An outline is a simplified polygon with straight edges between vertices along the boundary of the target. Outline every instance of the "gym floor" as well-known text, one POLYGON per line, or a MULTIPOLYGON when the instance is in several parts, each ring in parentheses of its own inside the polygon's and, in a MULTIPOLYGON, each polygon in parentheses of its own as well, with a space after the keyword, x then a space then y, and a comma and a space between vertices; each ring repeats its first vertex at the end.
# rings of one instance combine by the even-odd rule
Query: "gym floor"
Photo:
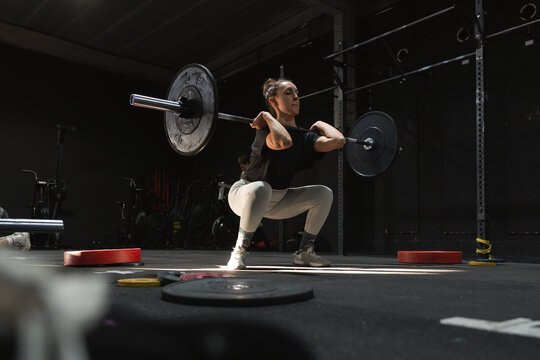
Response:
POLYGON ((291 267, 291 254, 272 252, 251 252, 248 258, 248 270, 231 272, 236 277, 262 279, 286 283, 307 284, 313 288, 314 298, 286 304, 240 307, 187 305, 161 300, 162 287, 118 287, 117 280, 127 278, 155 278, 159 270, 192 271, 225 271, 220 267, 226 264, 229 253, 225 251, 142 250, 141 266, 63 267, 63 251, 49 250, 34 250, 16 254, 16 261, 68 273, 86 273, 104 280, 109 288, 110 311, 97 328, 87 336, 91 358, 113 357, 112 344, 130 344, 117 350, 114 357, 151 359, 188 358, 209 359, 244 358, 254 359, 283 357, 327 360, 350 359, 532 359, 540 357, 540 307, 537 302, 540 291, 540 264, 506 262, 495 266, 470 266, 465 258, 461 264, 447 265, 416 265, 399 263, 396 257, 356 256, 327 256, 333 263, 332 267, 323 269, 291 267), (455 321, 464 326, 442 324, 455 321), (462 319, 443 320, 457 317, 462 319))

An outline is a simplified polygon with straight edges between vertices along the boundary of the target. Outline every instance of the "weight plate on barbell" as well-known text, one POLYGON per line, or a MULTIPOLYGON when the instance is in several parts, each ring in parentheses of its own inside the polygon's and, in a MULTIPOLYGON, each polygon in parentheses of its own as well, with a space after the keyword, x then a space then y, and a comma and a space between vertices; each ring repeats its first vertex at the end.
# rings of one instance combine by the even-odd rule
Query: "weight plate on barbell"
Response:
POLYGON ((180 97, 187 101, 193 116, 188 118, 181 117, 174 113, 170 112, 165 112, 165 128, 169 142, 174 150, 184 156, 192 156, 203 150, 210 140, 214 130, 216 118, 218 113, 218 97, 217 86, 214 78, 210 71, 202 65, 198 64, 189 64, 180 70, 175 77, 169 88, 167 95, 167 99, 173 101, 179 101, 180 97))
POLYGON ((371 148, 366 148, 363 144, 347 143, 346 148, 347 161, 354 172, 365 177, 373 177, 381 174, 391 165, 398 151, 398 132, 394 121, 390 115, 380 111, 370 111, 356 120, 347 136, 363 141, 367 139, 372 139, 374 143, 371 148))

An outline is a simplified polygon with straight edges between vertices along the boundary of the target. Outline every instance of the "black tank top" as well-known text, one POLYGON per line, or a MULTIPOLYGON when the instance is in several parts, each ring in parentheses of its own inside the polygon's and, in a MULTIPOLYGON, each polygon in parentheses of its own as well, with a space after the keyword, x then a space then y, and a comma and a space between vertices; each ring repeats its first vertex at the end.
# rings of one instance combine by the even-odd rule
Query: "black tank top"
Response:
POLYGON ((325 153, 319 153, 314 150, 314 145, 320 135, 314 132, 308 132, 292 129, 288 129, 292 139, 293 145, 289 148, 282 150, 272 150, 266 144, 266 138, 269 133, 269 128, 257 129, 255 137, 251 147, 250 164, 242 178, 249 181, 265 181, 269 183, 273 189, 285 189, 289 187, 296 172, 314 166, 314 160, 319 160, 323 157, 325 153))

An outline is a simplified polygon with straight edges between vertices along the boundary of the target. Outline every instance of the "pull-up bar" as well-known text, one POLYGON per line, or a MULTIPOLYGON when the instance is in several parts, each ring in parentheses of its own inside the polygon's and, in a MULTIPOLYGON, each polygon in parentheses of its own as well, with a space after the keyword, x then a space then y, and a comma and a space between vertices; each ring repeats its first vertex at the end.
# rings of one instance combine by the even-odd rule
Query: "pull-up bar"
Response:
POLYGON ((329 60, 334 58, 342 54, 358 48, 372 42, 387 36, 396 32, 400 31, 417 24, 424 21, 440 15, 455 9, 455 3, 454 5, 417 20, 414 21, 408 24, 403 25, 397 28, 384 33, 352 46, 329 55, 322 59, 329 60))

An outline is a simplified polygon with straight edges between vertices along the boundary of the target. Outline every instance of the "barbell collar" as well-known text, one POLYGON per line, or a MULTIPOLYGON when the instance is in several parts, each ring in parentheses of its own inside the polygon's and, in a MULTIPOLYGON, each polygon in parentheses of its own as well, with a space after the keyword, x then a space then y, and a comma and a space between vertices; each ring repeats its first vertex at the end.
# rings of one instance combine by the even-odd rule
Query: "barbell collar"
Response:
POLYGON ((362 142, 365 150, 368 151, 374 150, 376 143, 374 139, 370 137, 368 137, 362 142))

